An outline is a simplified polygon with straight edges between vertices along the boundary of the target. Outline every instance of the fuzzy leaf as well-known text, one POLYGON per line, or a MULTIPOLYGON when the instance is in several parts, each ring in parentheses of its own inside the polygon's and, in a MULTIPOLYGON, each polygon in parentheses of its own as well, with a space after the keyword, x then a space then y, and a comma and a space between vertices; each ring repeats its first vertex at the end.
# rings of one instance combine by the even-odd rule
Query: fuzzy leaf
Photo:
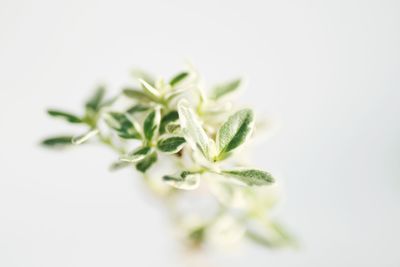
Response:
POLYGON ((143 126, 144 134, 147 140, 150 141, 152 140, 159 127, 160 123, 160 113, 159 109, 155 109, 150 112, 145 119, 144 122, 143 126))
POLYGON ((199 185, 200 181, 200 177, 199 174, 186 171, 184 171, 180 173, 181 174, 171 176, 169 175, 163 176, 163 178, 164 182, 176 188, 186 190, 192 190, 196 189, 199 185))
POLYGON ((178 74, 171 79, 170 84, 172 86, 174 86, 184 80, 189 74, 188 72, 182 72, 178 74))
POLYGON ((126 114, 122 113, 115 112, 111 112, 107 114, 106 113, 105 119, 106 123, 117 132, 117 133, 121 138, 130 139, 141 139, 140 131, 139 131, 138 127, 126 114))
POLYGON ((168 137, 164 137, 160 138, 157 144, 157 147, 160 151, 172 154, 176 153, 181 150, 185 143, 185 138, 178 136, 166 136, 168 137))
POLYGON ((254 125, 254 119, 253 112, 249 109, 243 109, 230 116, 227 121, 223 124, 217 133, 217 138, 216 136, 217 144, 218 154, 218 159, 224 159, 228 154, 230 152, 245 142, 250 135, 253 129, 254 125))
POLYGON ((92 112, 96 112, 99 110, 101 103, 104 98, 105 94, 105 88, 103 87, 99 87, 95 92, 93 96, 87 101, 85 105, 87 110, 91 111, 92 112))
POLYGON ((157 161, 158 157, 156 152, 154 150, 153 152, 149 154, 143 159, 136 164, 136 169, 141 172, 144 173, 157 161))
POLYGON ((83 121, 77 116, 73 114, 66 112, 58 110, 50 109, 46 111, 50 116, 57 117, 61 118, 71 123, 82 123, 83 121))
POLYGON ((257 186, 268 185, 274 183, 274 178, 268 173, 264 171, 252 169, 239 169, 237 170, 224 170, 220 172, 225 176, 230 177, 231 177, 247 185, 252 186, 257 186))
POLYGON ((215 145, 212 140, 208 137, 206 133, 202 127, 200 122, 198 118, 190 107, 188 107, 186 101, 181 101, 178 105, 179 118, 183 134, 186 140, 193 150, 199 150, 207 160, 213 161, 215 156, 215 145))
POLYGON ((160 128, 159 130, 160 134, 162 134, 166 132, 166 126, 170 123, 178 120, 179 119, 179 115, 177 111, 172 111, 162 117, 160 124, 160 128))
POLYGON ((62 148, 67 146, 72 145, 72 140, 73 136, 54 136, 56 137, 51 137, 43 140, 41 141, 41 145, 51 148, 62 148))
POLYGON ((210 98, 214 100, 217 100, 222 97, 238 89, 240 85, 241 81, 240 79, 237 79, 232 81, 218 85, 211 90, 210 98))
POLYGON ((126 155, 120 157, 120 160, 126 162, 135 163, 140 161, 143 159, 150 153, 151 149, 150 147, 139 147, 139 148, 126 155))

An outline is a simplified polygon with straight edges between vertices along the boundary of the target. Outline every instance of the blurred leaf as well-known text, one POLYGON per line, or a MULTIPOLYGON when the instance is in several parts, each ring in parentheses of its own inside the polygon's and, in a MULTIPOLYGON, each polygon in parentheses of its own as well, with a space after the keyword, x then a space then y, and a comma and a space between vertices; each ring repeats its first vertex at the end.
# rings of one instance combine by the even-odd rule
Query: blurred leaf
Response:
POLYGON ((158 102, 160 101, 160 98, 161 96, 159 91, 151 85, 145 81, 141 79, 139 79, 139 81, 141 84, 142 88, 144 91, 153 101, 158 102))
POLYGON ((174 86, 184 80, 189 74, 188 72, 182 72, 178 74, 171 79, 170 84, 172 86, 174 86))
POLYGON ((254 125, 254 119, 253 112, 249 109, 244 109, 237 112, 228 118, 228 119, 221 127, 218 131, 216 139, 217 141, 217 147, 219 155, 218 154, 218 159, 223 159, 227 156, 229 152, 233 150, 245 142, 250 135, 253 129, 254 125))
POLYGON ((235 80, 218 85, 212 89, 210 96, 211 99, 216 100, 232 92, 233 92, 239 88, 241 81, 241 79, 237 79, 235 80))
POLYGON ((192 109, 187 105, 186 101, 181 101, 178 105, 178 110, 180 123, 184 136, 186 140, 193 150, 199 150, 203 155, 208 160, 212 161, 215 155, 215 146, 211 139, 207 135, 202 127, 200 122, 198 118, 194 113, 192 109))
POLYGON ((158 108, 153 110, 147 115, 147 116, 144 121, 143 128, 144 130, 144 134, 147 140, 150 141, 153 139, 154 135, 158 129, 158 128, 160 124, 160 112, 158 108))
POLYGON ((57 117, 61 118, 71 123, 82 123, 83 121, 77 116, 70 113, 58 110, 50 109, 46 111, 50 116, 57 117))
POLYGON ((197 188, 199 186, 200 182, 200 178, 199 174, 187 171, 184 171, 180 173, 180 174, 172 176, 168 175, 162 177, 165 183, 176 188, 186 190, 193 190, 197 188))
POLYGON ((126 162, 135 163, 140 161, 143 159, 150 153, 151 149, 150 147, 140 147, 127 155, 125 155, 120 157, 120 160, 126 162))
POLYGON ((190 232, 188 237, 191 242, 192 242, 194 246, 201 246, 205 239, 206 230, 206 226, 201 226, 194 229, 190 232))
POLYGON ((86 103, 86 109, 92 112, 96 112, 99 110, 101 103, 104 98, 105 94, 105 88, 103 87, 99 87, 95 92, 93 96, 89 98, 89 99, 86 103))
POLYGON ((130 166, 132 165, 128 162, 122 161, 117 161, 113 163, 112 163, 109 168, 110 171, 116 171, 130 166))
POLYGON ((150 108, 149 107, 141 104, 137 104, 133 106, 126 111, 127 113, 132 114, 141 112, 146 111, 150 108))
POLYGON ((105 120, 108 125, 116 131, 118 135, 122 138, 129 139, 141 139, 140 131, 139 131, 138 127, 125 113, 111 112, 105 115, 105 120))
POLYGON ((146 81, 153 86, 154 84, 155 86, 155 79, 153 75, 146 71, 141 69, 135 69, 132 71, 132 75, 137 79, 141 79, 146 81))
POLYGON ((81 135, 73 137, 72 139, 72 143, 76 145, 79 145, 85 142, 93 137, 99 133, 98 129, 91 129, 91 130, 81 135))
POLYGON ((179 115, 177 111, 176 112, 175 110, 170 112, 161 118, 160 127, 159 131, 161 135, 162 134, 166 132, 166 126, 170 123, 178 120, 179 119, 179 115))
POLYGON ((72 145, 72 140, 73 136, 54 136, 56 137, 51 137, 43 140, 41 141, 41 145, 48 147, 55 148, 61 148, 66 147, 72 145))
POLYGON ((123 94, 128 97, 134 99, 135 99, 142 102, 148 102, 153 100, 148 96, 148 95, 141 91, 137 89, 127 88, 126 87, 123 91, 123 94))
POLYGON ((153 152, 149 154, 143 159, 136 164, 136 169, 141 172, 144 173, 157 161, 158 157, 156 152, 154 150, 153 152))
POLYGON ((247 185, 252 186, 257 186, 268 185, 274 183, 274 178, 267 172, 259 170, 251 169, 240 169, 236 170, 224 170, 220 172, 227 177, 231 177, 247 185))
POLYGON ((176 153, 182 149, 186 141, 185 142, 185 138, 178 136, 166 136, 168 137, 164 137, 160 138, 157 144, 157 147, 160 151, 172 154, 176 153))

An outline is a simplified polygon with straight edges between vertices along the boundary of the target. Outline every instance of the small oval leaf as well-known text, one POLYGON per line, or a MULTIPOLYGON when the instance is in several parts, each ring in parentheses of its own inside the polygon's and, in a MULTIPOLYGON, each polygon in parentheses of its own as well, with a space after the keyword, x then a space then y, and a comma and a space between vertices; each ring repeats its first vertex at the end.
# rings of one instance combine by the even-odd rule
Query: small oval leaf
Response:
POLYGON ((218 154, 218 159, 225 159, 229 152, 230 152, 245 142, 249 136, 250 136, 254 126, 254 119, 253 112, 249 109, 243 109, 230 116, 227 121, 223 124, 217 133, 217 147, 219 155, 218 154))
POLYGON ((185 143, 185 138, 178 136, 166 136, 168 137, 164 137, 160 138, 157 144, 157 148, 161 151, 166 153, 173 154, 178 152, 181 150, 185 143))
POLYGON ((257 186, 268 185, 274 183, 274 178, 267 172, 259 170, 251 169, 240 169, 236 170, 224 170, 220 173, 227 177, 231 177, 247 185, 252 186, 257 186))

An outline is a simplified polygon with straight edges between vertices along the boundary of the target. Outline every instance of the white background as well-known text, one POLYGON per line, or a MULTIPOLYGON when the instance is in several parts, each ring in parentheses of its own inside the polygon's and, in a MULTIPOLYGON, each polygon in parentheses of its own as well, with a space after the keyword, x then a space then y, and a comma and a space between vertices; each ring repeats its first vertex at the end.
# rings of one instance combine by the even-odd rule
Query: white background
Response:
POLYGON ((0 0, 0 266, 187 266, 181 259, 180 249, 172 233, 167 215, 143 190, 139 176, 129 171, 109 173, 106 166, 115 158, 107 149, 90 146, 61 153, 44 150, 38 147, 38 140, 49 134, 70 131, 60 122, 47 119, 44 108, 55 106, 79 112, 83 100, 99 82, 105 82, 113 91, 127 82, 132 67, 142 67, 167 76, 179 71, 186 59, 190 59, 211 83, 244 74, 248 81, 247 91, 242 96, 242 102, 255 106, 259 113, 282 123, 278 134, 258 147, 254 159, 257 165, 280 173, 285 183, 286 196, 279 208, 279 216, 298 237, 302 245, 299 250, 272 251, 250 245, 241 251, 210 253, 210 266, 400 266, 399 242, 400 208, 400 89, 400 1, 349 0, 345 1, 154 1, 41 1, 0 0))

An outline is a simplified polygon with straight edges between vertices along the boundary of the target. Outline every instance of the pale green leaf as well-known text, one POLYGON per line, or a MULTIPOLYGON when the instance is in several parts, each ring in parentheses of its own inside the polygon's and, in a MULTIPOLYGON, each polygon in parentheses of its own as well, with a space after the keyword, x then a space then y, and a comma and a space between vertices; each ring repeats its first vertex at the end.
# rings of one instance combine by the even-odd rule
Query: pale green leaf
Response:
POLYGON ((183 134, 187 142, 192 148, 193 150, 197 150, 201 152, 206 159, 213 161, 215 156, 215 145, 212 140, 208 137, 206 133, 202 127, 200 122, 198 118, 193 111, 188 105, 186 101, 180 101, 178 107, 179 119, 183 134))
POLYGON ((267 172, 259 170, 251 169, 238 169, 236 170, 224 170, 220 173, 224 175, 224 176, 233 178, 247 185, 252 186, 257 186, 268 185, 274 183, 274 178, 267 172))
POLYGON ((237 79, 235 80, 221 84, 218 85, 213 88, 210 95, 210 98, 214 100, 217 100, 222 97, 228 94, 233 92, 239 88, 241 81, 240 79, 237 79))
POLYGON ((148 102, 152 101, 152 98, 146 94, 144 92, 137 89, 130 88, 127 88, 123 89, 123 94, 127 97, 134 99, 138 101, 147 103, 148 102))
POLYGON ((245 142, 249 136, 250 136, 254 126, 254 119, 253 112, 249 109, 244 109, 237 112, 228 118, 228 119, 221 127, 218 131, 216 139, 217 141, 218 159, 224 159, 228 154, 230 152, 245 142))
POLYGON ((99 130, 97 129, 93 129, 81 135, 73 137, 72 139, 72 143, 76 145, 79 145, 87 141, 98 134, 99 132, 99 130))
POLYGON ((154 101, 158 102, 160 99, 161 95, 159 91, 151 85, 145 81, 141 79, 139 79, 139 81, 141 84, 143 91, 154 101))
POLYGON ((146 157, 151 151, 151 148, 149 147, 138 147, 140 148, 136 149, 128 154, 120 157, 120 160, 126 162, 135 163, 140 161, 146 157))

